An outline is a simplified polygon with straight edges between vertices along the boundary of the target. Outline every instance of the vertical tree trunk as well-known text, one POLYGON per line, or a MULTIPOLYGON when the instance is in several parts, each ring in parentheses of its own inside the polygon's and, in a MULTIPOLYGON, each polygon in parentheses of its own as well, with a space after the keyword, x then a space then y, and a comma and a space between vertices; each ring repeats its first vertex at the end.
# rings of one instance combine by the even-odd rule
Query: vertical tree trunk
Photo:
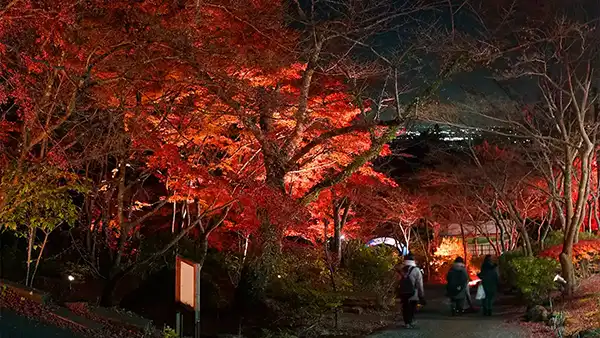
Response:
MULTIPOLYGON (((335 267, 332 261, 331 256, 329 252, 328 245, 328 224, 326 220, 324 223, 324 253, 328 268, 330 280, 333 292, 337 294, 337 287, 335 277, 335 267)), ((334 314, 334 324, 336 329, 340 328, 339 327, 339 310, 340 309, 336 308, 334 314)))
POLYGON ((587 204, 587 231, 590 233, 592 233, 592 220, 593 206, 593 202, 591 199, 587 204))
POLYGON ((33 286, 33 281, 35 276, 38 269, 38 267, 42 258, 43 253, 45 249, 49 235, 46 231, 44 234, 44 239, 40 249, 33 272, 30 278, 30 286, 33 286))
POLYGON ((345 197, 338 201, 334 201, 333 210, 334 229, 333 246, 335 254, 335 265, 338 266, 341 264, 342 256, 342 231, 348 219, 349 212, 350 206, 350 201, 345 197))
MULTIPOLYGON (((201 277, 203 265, 206 259, 208 248, 208 237, 209 233, 204 233, 200 235, 199 242, 199 246, 198 259, 197 263, 199 268, 200 279, 201 277)), ((197 337, 201 337, 201 315, 202 307, 199 303, 200 312, 199 310, 199 317, 197 318, 196 329, 198 333, 197 337)), ((202 294, 200 286, 199 294, 202 294)), ((201 282, 198 284, 201 286, 201 282)))
POLYGON ((113 305, 113 298, 118 282, 120 278, 114 277, 110 278, 109 276, 109 278, 105 280, 103 286, 101 295, 100 300, 99 302, 101 306, 106 307, 112 307, 113 305))
POLYGON ((524 224, 522 222, 521 227, 521 228, 523 239, 526 255, 530 257, 533 256, 533 250, 530 238, 526 228, 524 224))
POLYGON ((32 260, 32 253, 34 244, 35 228, 36 227, 30 227, 29 234, 28 242, 27 263, 26 279, 25 282, 26 286, 27 286, 31 287, 30 278, 30 271, 32 260))
MULTIPOLYGON (((417 239, 421 245, 425 255, 425 264, 427 272, 427 277, 431 276, 430 275, 430 255, 427 248, 426 249, 425 244, 422 239, 418 232, 417 233, 417 239)), ((427 226, 426 223, 425 221, 425 226, 427 226)))
POLYGON ((549 202, 548 205, 549 209, 549 213, 547 222, 546 227, 540 241, 540 249, 543 250, 544 246, 545 240, 549 232, 552 228, 552 226, 554 219, 554 208, 552 202, 549 202))
POLYGON ((463 249, 465 264, 467 267, 468 270, 469 259, 468 254, 468 245, 466 235, 465 237, 464 227, 461 221, 460 225, 461 233, 463 248, 463 249))
POLYGON ((565 292, 568 297, 572 296, 574 292, 575 280, 575 272, 573 263, 571 258, 572 254, 572 244, 570 248, 563 249, 563 252, 559 255, 559 259, 561 264, 562 273, 562 277, 566 280, 567 284, 565 292))
MULTIPOLYGON (((342 220, 340 214, 341 207, 342 201, 333 200, 333 223, 334 227, 333 242, 333 250, 335 254, 335 258, 336 264, 334 265, 338 266, 341 261, 341 224, 342 220)), ((327 224, 324 228, 325 234, 325 242, 327 247, 327 224)), ((325 254, 329 255, 329 251, 327 249, 325 254)))
POLYGON ((503 254, 506 250, 506 245, 504 239, 504 230, 501 226, 499 229, 500 231, 499 237, 501 248, 502 246, 502 252, 503 254))
MULTIPOLYGON (((596 197, 594 203, 594 213, 593 211, 594 218, 596 222, 597 230, 600 230, 600 214, 599 216, 600 209, 599 211, 600 198, 596 197)), ((598 172, 600 173, 600 168, 599 166, 598 172)), ((600 187, 597 187, 597 189, 600 189, 600 187)))

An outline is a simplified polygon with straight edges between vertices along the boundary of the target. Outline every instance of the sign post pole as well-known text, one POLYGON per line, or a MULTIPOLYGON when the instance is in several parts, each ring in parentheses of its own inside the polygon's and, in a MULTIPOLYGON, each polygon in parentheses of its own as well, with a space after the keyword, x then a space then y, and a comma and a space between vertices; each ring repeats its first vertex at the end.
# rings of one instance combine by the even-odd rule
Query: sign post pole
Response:
POLYGON ((183 337, 182 322, 182 313, 178 310, 176 314, 176 332, 178 337, 183 337))
POLYGON ((200 307, 200 300, 201 292, 200 294, 201 286, 201 274, 200 265, 196 264, 195 274, 196 273, 195 297, 195 338, 200 338, 201 330, 200 307))

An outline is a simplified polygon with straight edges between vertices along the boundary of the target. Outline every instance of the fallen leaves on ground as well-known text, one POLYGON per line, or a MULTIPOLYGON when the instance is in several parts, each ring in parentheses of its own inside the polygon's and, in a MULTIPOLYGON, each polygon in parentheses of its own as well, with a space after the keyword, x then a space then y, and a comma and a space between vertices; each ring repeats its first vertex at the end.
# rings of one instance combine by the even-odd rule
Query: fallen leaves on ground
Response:
POLYGON ((64 320, 54 315, 52 312, 57 307, 50 305, 43 305, 23 297, 9 290, 3 290, 0 300, 4 308, 8 308, 18 314, 52 326, 63 328, 86 337, 93 338, 141 338, 149 336, 139 330, 118 325, 104 318, 91 313, 85 303, 76 303, 68 305, 69 310, 79 316, 101 324, 104 328, 97 330, 93 330, 85 329, 73 323, 64 320))
POLYGON ((575 294, 574 299, 568 300, 557 306, 557 310, 565 312, 567 317, 566 326, 566 333, 571 334, 591 329, 600 328, 600 311, 598 310, 600 306, 600 275, 595 275, 583 281, 575 294))

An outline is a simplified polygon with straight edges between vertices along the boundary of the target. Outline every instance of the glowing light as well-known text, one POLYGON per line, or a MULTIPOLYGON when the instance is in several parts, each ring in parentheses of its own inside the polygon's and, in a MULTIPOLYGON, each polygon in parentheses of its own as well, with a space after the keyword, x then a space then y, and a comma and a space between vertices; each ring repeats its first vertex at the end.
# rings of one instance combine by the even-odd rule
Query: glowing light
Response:
POLYGON ((70 282, 72 282, 76 279, 71 275, 70 275, 67 277, 70 282))
POLYGON ((469 282, 469 286, 474 286, 478 284, 478 283, 482 281, 480 279, 476 279, 474 280, 473 280, 469 282))

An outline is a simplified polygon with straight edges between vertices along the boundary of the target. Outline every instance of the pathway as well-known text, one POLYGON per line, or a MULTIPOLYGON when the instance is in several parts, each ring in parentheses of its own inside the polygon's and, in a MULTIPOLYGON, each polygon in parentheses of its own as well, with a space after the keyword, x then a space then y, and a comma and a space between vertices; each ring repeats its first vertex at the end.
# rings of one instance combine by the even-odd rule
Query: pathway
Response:
POLYGON ((397 325, 371 335, 370 337, 377 338, 405 337, 408 338, 436 338, 440 337, 461 338, 526 338, 530 335, 516 324, 507 323, 507 318, 515 317, 515 310, 509 306, 500 304, 496 307, 494 316, 490 317, 484 317, 479 313, 467 314, 457 317, 451 317, 449 314, 449 301, 443 297, 443 291, 439 287, 432 289, 430 288, 426 290, 428 302, 427 306, 423 307, 416 316, 416 329, 406 329, 401 327, 401 319, 397 325))

